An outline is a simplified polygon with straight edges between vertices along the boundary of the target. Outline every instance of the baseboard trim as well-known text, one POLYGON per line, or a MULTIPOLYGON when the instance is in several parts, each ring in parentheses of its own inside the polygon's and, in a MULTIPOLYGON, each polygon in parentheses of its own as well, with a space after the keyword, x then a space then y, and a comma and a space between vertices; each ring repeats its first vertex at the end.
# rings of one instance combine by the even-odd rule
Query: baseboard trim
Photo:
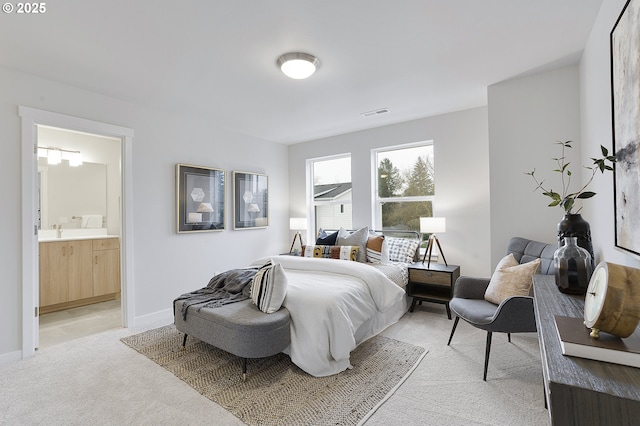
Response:
POLYGON ((172 309, 168 309, 141 316, 134 317, 134 321, 133 328, 148 328, 152 327, 165 325, 172 324, 174 320, 173 311, 172 309))
POLYGON ((4 365, 12 363, 18 361, 22 359, 22 351, 18 350, 20 351, 16 351, 3 354, 0 355, 0 365, 4 365))

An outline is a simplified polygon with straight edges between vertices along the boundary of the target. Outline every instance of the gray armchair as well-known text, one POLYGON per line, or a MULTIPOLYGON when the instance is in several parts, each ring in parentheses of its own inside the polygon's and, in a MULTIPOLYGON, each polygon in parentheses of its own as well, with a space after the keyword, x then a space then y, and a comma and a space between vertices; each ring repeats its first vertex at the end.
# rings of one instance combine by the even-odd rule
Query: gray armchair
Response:
MULTIPOLYGON (((477 278, 461 276, 456 280, 453 297, 449 304, 451 310, 456 316, 447 346, 451 342, 460 318, 480 329, 487 331, 483 380, 486 381, 492 336, 493 332, 507 333, 508 341, 511 341, 510 333, 527 332, 536 332, 536 327, 533 302, 532 296, 518 296, 507 298, 499 306, 484 300, 484 294, 489 284, 490 278, 477 278)), ((540 258, 541 262, 539 274, 554 274, 553 255, 558 246, 514 236, 509 242, 505 254, 513 253, 516 260, 521 264, 540 258)))

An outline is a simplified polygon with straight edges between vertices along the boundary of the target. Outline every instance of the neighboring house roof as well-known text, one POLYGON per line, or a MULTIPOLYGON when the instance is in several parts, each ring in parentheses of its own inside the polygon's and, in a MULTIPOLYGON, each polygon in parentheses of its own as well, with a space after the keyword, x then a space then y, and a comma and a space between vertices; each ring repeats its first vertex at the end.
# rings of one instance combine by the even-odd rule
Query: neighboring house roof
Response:
POLYGON ((348 192, 352 190, 352 185, 349 181, 349 183, 340 183, 332 184, 314 185, 314 200, 319 201, 331 201, 336 199, 340 197, 348 192))

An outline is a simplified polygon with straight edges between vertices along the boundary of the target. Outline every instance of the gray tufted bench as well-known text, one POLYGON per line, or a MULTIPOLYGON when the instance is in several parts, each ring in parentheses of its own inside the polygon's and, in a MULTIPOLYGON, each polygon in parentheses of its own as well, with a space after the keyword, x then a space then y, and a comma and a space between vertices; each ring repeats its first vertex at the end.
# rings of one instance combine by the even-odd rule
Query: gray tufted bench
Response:
POLYGON ((209 344, 239 357, 243 358, 242 379, 246 380, 247 358, 262 358, 278 354, 288 347, 290 343, 290 318, 289 311, 283 307, 275 313, 267 314, 260 311, 249 299, 239 302, 231 303, 215 308, 201 308, 199 311, 193 307, 188 308, 186 320, 182 317, 181 312, 183 301, 175 301, 174 312, 174 322, 177 330, 184 333, 183 348, 189 335, 209 344))

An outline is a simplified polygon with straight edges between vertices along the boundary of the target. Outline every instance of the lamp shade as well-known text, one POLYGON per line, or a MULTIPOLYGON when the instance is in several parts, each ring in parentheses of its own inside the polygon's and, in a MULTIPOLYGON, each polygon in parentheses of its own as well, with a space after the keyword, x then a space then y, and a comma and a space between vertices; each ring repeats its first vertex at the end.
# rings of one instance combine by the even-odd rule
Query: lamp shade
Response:
POLYGON ((202 213, 209 212, 209 213, 214 211, 211 203, 201 203, 197 209, 197 212, 202 213))
POLYGON ((446 231, 446 223, 445 218, 441 217, 420 217, 420 233, 441 233, 446 231))
POLYGON ((305 230, 307 227, 306 218, 290 218, 290 230, 305 230))

